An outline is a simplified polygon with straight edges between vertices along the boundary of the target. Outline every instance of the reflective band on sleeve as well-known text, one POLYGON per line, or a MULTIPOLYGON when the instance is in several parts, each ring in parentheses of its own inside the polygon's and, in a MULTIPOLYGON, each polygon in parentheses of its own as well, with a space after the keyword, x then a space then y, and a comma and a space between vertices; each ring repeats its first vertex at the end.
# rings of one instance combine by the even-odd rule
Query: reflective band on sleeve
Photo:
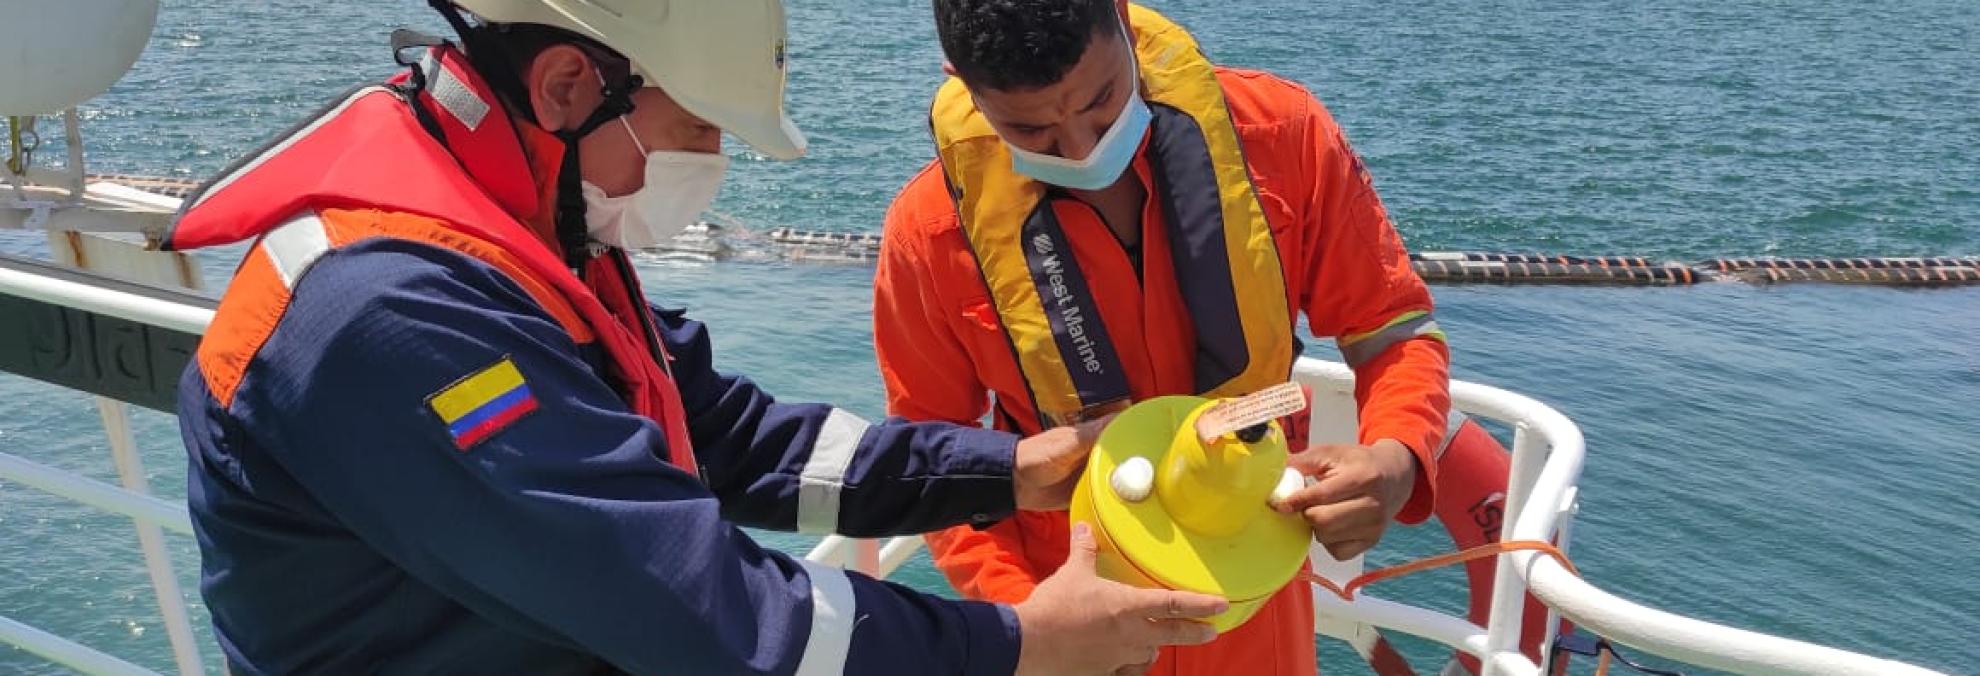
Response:
POLYGON ((1338 345, 1345 361, 1351 367, 1357 367, 1373 359, 1395 344, 1420 336, 1430 336, 1442 342, 1447 339, 1430 313, 1422 311, 1414 311, 1401 314, 1377 330, 1340 339, 1338 345))
POLYGON ((810 561, 800 561, 810 578, 811 587, 812 613, 809 633, 795 675, 800 676, 836 676, 843 674, 848 660, 852 635, 856 622, 856 599, 850 581, 842 570, 810 561))
POLYGON ((800 477, 797 513, 797 526, 800 532, 812 534, 830 534, 836 532, 841 506, 841 494, 845 484, 845 475, 854 455, 870 426, 868 422, 849 412, 834 407, 822 423, 800 477))

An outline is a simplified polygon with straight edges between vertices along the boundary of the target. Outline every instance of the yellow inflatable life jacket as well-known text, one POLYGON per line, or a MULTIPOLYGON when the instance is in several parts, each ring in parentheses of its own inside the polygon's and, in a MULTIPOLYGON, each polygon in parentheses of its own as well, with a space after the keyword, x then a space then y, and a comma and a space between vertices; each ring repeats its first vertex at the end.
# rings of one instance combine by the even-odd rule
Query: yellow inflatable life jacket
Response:
MULTIPOLYGON (((1164 208, 1176 277, 1195 330, 1194 393, 1210 397, 1238 396, 1286 381, 1297 351, 1280 259, 1264 207, 1260 204, 1215 69, 1186 30, 1151 10, 1132 4, 1128 12, 1146 101, 1152 113, 1147 152, 1156 185, 1149 187, 1164 208)), ((938 154, 965 233, 1045 427, 1052 427, 1120 409, 1129 401, 1128 381, 1051 206, 1053 187, 1014 173, 1008 148, 977 109, 961 80, 951 78, 937 94, 930 116, 938 154)))

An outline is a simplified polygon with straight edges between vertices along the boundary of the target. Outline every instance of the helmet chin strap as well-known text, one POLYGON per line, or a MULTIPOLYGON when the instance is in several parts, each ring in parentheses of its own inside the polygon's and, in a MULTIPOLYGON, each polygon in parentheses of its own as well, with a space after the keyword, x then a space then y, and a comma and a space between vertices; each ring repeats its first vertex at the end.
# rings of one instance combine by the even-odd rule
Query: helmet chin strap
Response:
POLYGON ((557 181, 557 200, 555 217, 558 239, 567 263, 575 270, 582 270, 582 263, 589 258, 586 207, 582 194, 582 179, 578 141, 604 124, 632 112, 635 107, 630 94, 641 86, 641 76, 629 75, 622 86, 606 86, 602 92, 603 100, 578 128, 552 132, 565 144, 557 181))
MULTIPOLYGON (((644 83, 640 75, 628 73, 619 83, 603 85, 600 105, 575 129, 550 130, 564 145, 557 181, 555 220, 558 243, 567 265, 580 272, 589 256, 586 207, 582 194, 582 179, 578 141, 605 123, 632 112, 635 106, 631 97, 644 83)), ((519 68, 489 29, 470 25, 451 0, 429 0, 429 4, 441 14, 460 37, 469 62, 487 81, 496 94, 508 100, 509 107, 527 122, 544 127, 535 117, 519 68)))

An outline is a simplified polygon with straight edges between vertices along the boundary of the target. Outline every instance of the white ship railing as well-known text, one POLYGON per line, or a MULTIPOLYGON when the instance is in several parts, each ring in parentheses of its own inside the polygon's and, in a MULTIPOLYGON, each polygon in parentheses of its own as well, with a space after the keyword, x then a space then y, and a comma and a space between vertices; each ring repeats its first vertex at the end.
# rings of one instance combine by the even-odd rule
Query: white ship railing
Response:
MULTIPOLYGON (((1703 667, 1745 674, 1855 674, 1881 676, 1940 673, 1908 664, 1684 617, 1632 602, 1599 589, 1538 552, 1521 551, 1500 555, 1488 625, 1481 627, 1464 618, 1360 593, 1352 604, 1315 587, 1316 620, 1323 634, 1347 640, 1365 655, 1374 635, 1358 629, 1364 625, 1425 637, 1482 659, 1488 675, 1537 676, 1543 667, 1519 652, 1523 597, 1529 590, 1556 614, 1546 625, 1554 628, 1562 616, 1583 630, 1644 652, 1703 667)), ((1505 510, 1511 517, 1504 539, 1547 541, 1566 534, 1577 506, 1576 485, 1586 456, 1580 428, 1558 412, 1530 398, 1490 386, 1454 380, 1451 387, 1455 410, 1509 425, 1515 430, 1505 510)), ((920 537, 896 537, 876 546, 875 541, 829 536, 807 558, 854 568, 881 578, 892 573, 922 545, 920 537)), ((1335 438, 1341 438, 1341 422, 1353 420, 1352 373, 1343 365, 1303 357, 1295 369, 1295 378, 1314 389, 1316 440, 1326 433, 1323 419, 1332 412, 1335 438)), ((1343 566, 1316 549, 1315 568, 1341 584, 1359 570, 1359 561, 1343 566)))
MULTIPOLYGON (((1365 651, 1373 637, 1367 626, 1419 635, 1480 658, 1490 674, 1535 676, 1543 669, 1519 652, 1521 597, 1529 590, 1555 612, 1585 630, 1645 652, 1696 665, 1740 673, 1771 674, 1927 674, 1935 672, 1907 664, 1678 616, 1620 598, 1579 579, 1549 558, 1525 551, 1501 555, 1489 622, 1484 628, 1456 616, 1363 594, 1350 604, 1322 590, 1314 595, 1321 634, 1346 639, 1365 651)), ((1512 517, 1503 537, 1517 541, 1565 538, 1576 508, 1576 486, 1586 454, 1581 430, 1559 412, 1532 399, 1485 385, 1454 381, 1451 389, 1456 410, 1506 424, 1514 430, 1512 467, 1505 512, 1512 517)), ((212 311, 76 281, 0 269, 0 292, 190 333, 203 333, 212 311)), ((17 482, 175 533, 191 533, 184 506, 0 453, 0 480, 17 482)), ((146 669, 10 619, 0 618, 0 640, 64 665, 92 674, 149 674, 146 669)), ((1341 364, 1301 359, 1294 376, 1314 388, 1316 440, 1352 434, 1352 374, 1341 364)), ((906 563, 922 544, 918 536, 883 541, 826 537, 806 558, 886 577, 906 563)), ((1359 561, 1342 564, 1316 556, 1316 569, 1340 581, 1358 571, 1359 561)), ((172 577, 163 557, 146 556, 155 588, 172 577)), ((168 626, 186 622, 183 606, 164 618, 168 626)), ((130 434, 112 425, 113 448, 130 434)), ((180 660, 181 673, 198 672, 180 660)), ((185 655, 175 639, 175 655, 185 655)))

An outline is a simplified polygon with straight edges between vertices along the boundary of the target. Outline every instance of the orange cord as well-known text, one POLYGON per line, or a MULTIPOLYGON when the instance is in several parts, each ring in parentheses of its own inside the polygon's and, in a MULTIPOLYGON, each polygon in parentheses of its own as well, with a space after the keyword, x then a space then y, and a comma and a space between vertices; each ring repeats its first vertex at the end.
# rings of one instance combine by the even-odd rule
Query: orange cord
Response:
POLYGON ((1374 570, 1352 579, 1343 587, 1310 572, 1301 574, 1301 579, 1329 590, 1345 601, 1352 601, 1356 592, 1369 584, 1406 575, 1515 551, 1537 551, 1547 554, 1572 573, 1579 577, 1578 570, 1564 553, 1548 542, 1532 540, 1491 543, 1468 549, 1374 570))

